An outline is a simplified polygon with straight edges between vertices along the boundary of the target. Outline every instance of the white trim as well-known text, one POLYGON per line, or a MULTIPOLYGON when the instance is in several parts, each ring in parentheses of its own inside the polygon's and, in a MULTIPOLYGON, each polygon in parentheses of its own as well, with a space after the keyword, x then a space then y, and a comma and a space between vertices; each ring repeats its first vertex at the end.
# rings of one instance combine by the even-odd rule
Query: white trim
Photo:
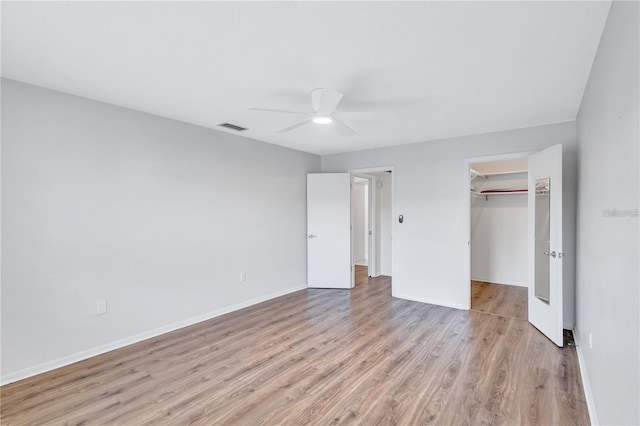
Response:
POLYGON ((377 188, 377 178, 372 174, 369 181, 368 194, 368 222, 369 232, 367 261, 368 271, 368 276, 373 277, 379 275, 380 269, 380 265, 378 261, 379 254, 379 247, 377 227, 379 220, 378 214, 376 206, 378 205, 377 188))
POLYGON ((501 280, 497 280, 480 278, 476 278, 472 277, 471 280, 476 281, 489 282, 487 283, 497 284, 508 285, 522 287, 527 288, 529 287, 528 283, 518 282, 520 281, 501 280))
POLYGON ((0 380, 0 384, 4 385, 62 367, 120 348, 176 330, 196 324, 231 312, 298 291, 306 289, 307 285, 303 285, 271 293, 194 317, 141 333, 122 339, 79 352, 15 372, 3 375, 0 380))
POLYGON ((468 310, 463 305, 459 304, 453 304, 449 302, 446 302, 429 298, 418 297, 406 294, 401 294, 397 293, 392 297, 413 301, 435 305, 462 310, 468 310))
POLYGON ((591 388, 587 373, 586 364, 578 332, 574 328, 573 333, 577 356, 578 356, 579 366, 583 388, 590 419, 592 425, 596 426, 600 424, 598 420, 595 404, 595 402, 591 388))
POLYGON ((376 167, 364 168, 354 169, 350 170, 350 173, 359 174, 369 174, 379 172, 384 172, 391 171, 393 175, 394 171, 395 173, 394 167, 396 166, 392 166, 391 165, 387 166, 380 166, 376 167))

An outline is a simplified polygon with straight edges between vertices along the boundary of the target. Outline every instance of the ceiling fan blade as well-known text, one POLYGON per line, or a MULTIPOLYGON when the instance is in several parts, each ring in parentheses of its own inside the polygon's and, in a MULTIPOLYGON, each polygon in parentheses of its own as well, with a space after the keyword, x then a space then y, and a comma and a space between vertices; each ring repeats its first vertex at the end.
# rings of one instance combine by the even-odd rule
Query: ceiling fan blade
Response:
POLYGON ((335 117, 333 117, 333 126, 337 132, 341 135, 345 137, 349 137, 354 135, 357 132, 340 120, 335 117))
POLYGON ((327 116, 331 115, 339 103, 343 96, 341 93, 331 89, 322 88, 318 88, 311 91, 312 103, 312 111, 317 115, 327 116))
POLYGON ((307 116, 308 114, 300 112, 294 111, 284 110, 265 108, 249 108, 249 110, 258 111, 262 111, 278 113, 282 113, 300 115, 307 116))
POLYGON ((281 133, 290 131, 299 127, 301 127, 307 124, 312 120, 310 119, 306 119, 306 120, 296 123, 295 124, 285 128, 278 131, 278 133, 281 133))
POLYGON ((332 115, 342 118, 341 119, 360 121, 359 120, 365 121, 372 120, 385 120, 392 119, 398 116, 391 112, 362 111, 356 111, 348 112, 344 112, 336 112, 332 115))

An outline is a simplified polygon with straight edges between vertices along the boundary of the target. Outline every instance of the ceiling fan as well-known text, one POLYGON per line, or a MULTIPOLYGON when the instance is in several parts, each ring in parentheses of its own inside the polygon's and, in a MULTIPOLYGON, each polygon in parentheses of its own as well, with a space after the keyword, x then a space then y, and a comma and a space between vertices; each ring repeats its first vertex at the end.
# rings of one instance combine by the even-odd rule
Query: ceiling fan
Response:
POLYGON ((287 132, 312 123, 323 125, 332 124, 332 127, 340 134, 345 137, 349 137, 355 134, 355 130, 344 122, 343 119, 350 120, 378 120, 388 118, 393 115, 385 112, 362 111, 358 112, 347 112, 335 111, 343 96, 343 94, 334 90, 326 88, 317 88, 311 91, 311 113, 267 108, 249 108, 249 110, 298 115, 306 117, 305 119, 285 128, 279 130, 279 133, 287 132))

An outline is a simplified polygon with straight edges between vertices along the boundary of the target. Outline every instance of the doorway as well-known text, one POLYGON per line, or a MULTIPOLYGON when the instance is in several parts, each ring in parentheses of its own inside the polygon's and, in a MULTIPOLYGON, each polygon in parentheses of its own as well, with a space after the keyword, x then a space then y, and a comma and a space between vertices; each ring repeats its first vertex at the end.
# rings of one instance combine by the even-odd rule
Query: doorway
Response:
MULTIPOLYGON (((494 163, 505 164, 504 160, 527 159, 527 237, 518 240, 527 244, 526 267, 528 271, 526 282, 527 292, 527 321, 560 347, 564 346, 563 319, 564 312, 563 297, 563 263, 566 256, 563 250, 563 176, 562 172, 563 156, 563 146, 558 144, 534 153, 519 153, 469 159, 465 160, 467 172, 465 176, 465 198, 467 202, 467 234, 464 267, 465 286, 468 290, 468 309, 471 309, 472 293, 471 285, 473 256, 472 251, 472 227, 471 200, 477 198, 483 199, 487 202, 495 196, 502 196, 516 192, 523 192, 524 188, 507 186, 503 183, 494 187, 472 184, 475 177, 487 179, 492 173, 479 171, 479 163, 494 163)), ((505 222, 500 222, 495 226, 499 231, 505 228, 505 222)), ((476 250, 475 257, 487 257, 486 253, 479 254, 476 250)), ((495 176, 508 170, 494 170, 495 176)), ((490 255, 490 261, 495 259, 490 255)))
MULTIPOLYGON (((395 261, 393 254, 395 248, 393 238, 394 193, 393 167, 381 167, 372 169, 353 170, 349 172, 325 173, 307 173, 307 287, 313 288, 353 289, 355 283, 355 275, 354 260, 361 260, 362 255, 355 259, 353 252, 353 225, 351 213, 353 178, 357 175, 368 179, 368 224, 369 244, 364 275, 375 278, 381 275, 391 277, 395 261)), ((392 282, 391 284, 392 297, 395 295, 392 282)))
POLYGON ((352 224, 351 228, 352 234, 352 262, 354 286, 367 279, 382 276, 391 277, 393 272, 393 167, 382 167, 378 168, 351 170, 352 182, 351 189, 352 224))
POLYGON ((469 168, 470 224, 470 306, 471 310, 526 320, 528 316, 528 165, 527 157, 471 162, 469 168))

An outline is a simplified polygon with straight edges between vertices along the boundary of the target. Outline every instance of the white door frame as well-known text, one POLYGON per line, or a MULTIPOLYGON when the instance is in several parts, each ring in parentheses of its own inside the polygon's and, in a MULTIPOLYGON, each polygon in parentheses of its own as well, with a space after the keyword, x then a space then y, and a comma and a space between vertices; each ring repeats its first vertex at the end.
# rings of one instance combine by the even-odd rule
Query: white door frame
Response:
MULTIPOLYGON (((376 260, 379 253, 377 245, 378 239, 376 228, 373 224, 377 224, 378 218, 374 207, 377 202, 376 190, 377 180, 371 173, 391 171, 391 210, 392 224, 391 231, 392 245, 391 249, 392 263, 392 277, 395 273, 396 269, 396 254, 395 229, 396 225, 395 218, 395 202, 396 198, 395 181, 395 166, 380 166, 378 167, 362 168, 349 170, 352 176, 361 176, 370 179, 369 192, 369 226, 372 232, 369 249, 369 274, 372 276, 380 276, 380 266, 376 260), (375 266, 372 269, 371 265, 375 266)), ((392 296, 395 297, 395 290, 394 281, 392 278, 392 296)))
MULTIPOLYGON (((466 294, 465 301, 463 308, 467 310, 471 310, 471 249, 470 245, 471 239, 471 211, 470 188, 470 170, 471 164, 524 158, 536 152, 537 151, 522 152, 499 154, 477 157, 471 157, 464 160, 465 169, 463 191, 465 207, 465 237, 463 241, 464 247, 463 273, 464 287, 466 294)), ((528 287, 532 284, 529 282, 528 287)))
MULTIPOLYGON (((374 246, 376 242, 372 224, 375 224, 375 209, 373 208, 375 201, 375 192, 371 190, 376 184, 376 177, 373 175, 361 173, 353 174, 351 174, 352 180, 352 186, 353 184, 353 178, 356 177, 368 180, 367 187, 367 192, 368 202, 366 208, 365 214, 367 217, 368 223, 367 236, 367 247, 369 255, 367 267, 368 271, 368 275, 374 277, 380 275, 375 273, 377 267, 377 263, 374 256, 372 256, 372 246, 374 246)), ((351 254, 352 264, 354 264, 354 272, 355 270, 355 260, 353 254, 353 226, 352 228, 352 242, 351 247, 352 251, 351 254)), ((352 187, 352 194, 353 192, 353 185, 352 187)), ((352 220, 353 218, 353 211, 352 213, 352 220)))

